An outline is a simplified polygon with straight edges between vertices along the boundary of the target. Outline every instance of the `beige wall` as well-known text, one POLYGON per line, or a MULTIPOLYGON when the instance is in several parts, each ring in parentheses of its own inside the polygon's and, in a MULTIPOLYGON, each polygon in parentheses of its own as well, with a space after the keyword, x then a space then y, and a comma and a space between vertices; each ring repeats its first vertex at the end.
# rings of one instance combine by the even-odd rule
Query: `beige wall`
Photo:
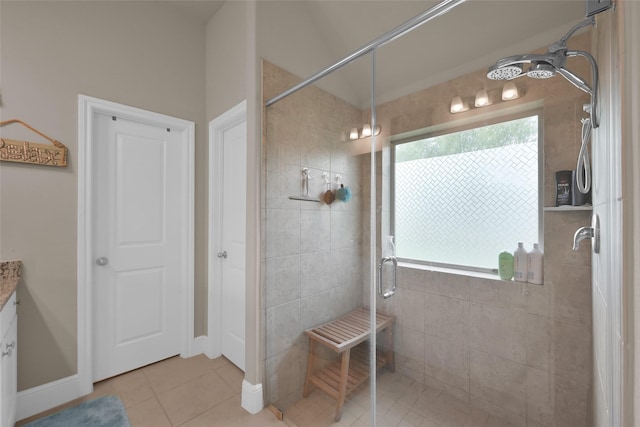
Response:
MULTIPOLYGON (((206 100, 206 115, 207 123, 214 119, 247 98, 247 18, 246 20, 248 2, 226 2, 208 23, 206 27, 206 86, 205 90, 206 100)), ((202 273, 203 292, 202 296, 196 303, 203 314, 204 334, 208 333, 207 328, 207 302, 206 295, 208 279, 207 271, 208 263, 208 218, 202 224, 201 232, 195 237, 203 250, 196 253, 196 269, 202 273)), ((196 210, 202 212, 208 212, 208 152, 209 146, 208 137, 204 142, 203 155, 196 159, 196 168, 202 172, 199 176, 203 194, 207 196, 196 199, 196 210)), ((249 138, 249 147, 254 146, 254 140, 249 138)))
MULTIPOLYGON (((18 289, 20 304, 18 377, 19 391, 76 374, 76 328, 77 151, 77 94, 88 95, 194 121, 196 125, 196 159, 204 157, 206 127, 205 116, 205 25, 179 18, 171 9, 148 2, 20 2, 2 1, 1 28, 2 118, 20 118, 64 143, 69 148, 70 160, 67 169, 0 163, 0 189, 2 193, 2 213, 0 251, 3 259, 22 259, 24 263, 24 278, 18 289)), ((196 262, 196 300, 205 300, 206 263, 196 262)), ((199 161, 196 173, 196 200, 206 200, 206 186, 201 185, 204 171, 199 161)), ((196 212, 196 236, 204 236, 206 213, 201 202, 196 212)), ((203 334, 205 325, 204 305, 197 305, 195 335, 203 334)), ((204 252, 206 238, 200 237, 196 244, 196 258, 204 252)), ((3 128, 3 135, 13 135, 14 127, 3 128)))
POLYGON ((206 85, 207 117, 209 121, 246 99, 247 71, 247 2, 226 2, 207 25, 206 38, 206 85))

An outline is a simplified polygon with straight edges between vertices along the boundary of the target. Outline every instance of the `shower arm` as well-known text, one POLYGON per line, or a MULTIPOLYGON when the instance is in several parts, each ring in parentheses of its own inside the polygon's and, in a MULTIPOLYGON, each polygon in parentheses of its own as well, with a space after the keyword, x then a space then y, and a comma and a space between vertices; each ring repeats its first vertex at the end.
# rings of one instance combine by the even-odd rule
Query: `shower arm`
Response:
POLYGON ((575 32, 584 27, 591 25, 595 25, 595 16, 585 20, 577 24, 570 30, 558 41, 549 46, 548 51, 554 53, 558 51, 567 49, 566 45, 569 38, 572 37, 575 32))

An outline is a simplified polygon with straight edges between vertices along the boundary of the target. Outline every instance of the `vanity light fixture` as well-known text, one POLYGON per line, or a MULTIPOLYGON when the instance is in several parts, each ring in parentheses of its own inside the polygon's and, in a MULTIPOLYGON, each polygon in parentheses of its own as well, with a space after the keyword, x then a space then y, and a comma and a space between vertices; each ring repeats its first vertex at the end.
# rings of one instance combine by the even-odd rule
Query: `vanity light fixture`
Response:
POLYGON ((506 101, 516 99, 520 96, 519 95, 518 89, 514 82, 507 82, 504 86, 502 92, 502 100, 506 101))
MULTIPOLYGON (((372 129, 370 124, 364 124, 362 129, 352 128, 349 134, 349 140, 355 140, 364 138, 372 136, 372 129)), ((380 125, 376 125, 373 131, 373 135, 379 135, 381 131, 380 125)))
MULTIPOLYGON (((481 108, 492 104, 486 89, 481 89, 476 93, 473 105, 467 105, 460 96, 455 96, 452 100, 450 106, 450 113, 454 114, 467 111, 471 108, 481 108)), ((510 101, 519 98, 520 94, 516 85, 512 82, 507 82, 502 89, 501 97, 502 101, 510 101)), ((494 96, 494 100, 498 97, 494 96)))

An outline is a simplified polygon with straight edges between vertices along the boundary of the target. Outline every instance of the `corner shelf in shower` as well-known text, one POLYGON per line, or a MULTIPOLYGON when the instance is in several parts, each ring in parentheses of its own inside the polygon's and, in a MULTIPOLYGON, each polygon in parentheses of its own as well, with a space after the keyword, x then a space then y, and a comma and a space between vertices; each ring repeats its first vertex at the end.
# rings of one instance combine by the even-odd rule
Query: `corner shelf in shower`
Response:
POLYGON ((319 203, 321 201, 318 199, 301 196, 289 196, 289 199, 292 200, 304 201, 311 202, 315 202, 319 203))
POLYGON ((591 211, 593 210, 593 206, 589 205, 577 206, 563 205, 565 206, 551 207, 544 207, 544 211, 547 212, 564 212, 587 211, 591 211))

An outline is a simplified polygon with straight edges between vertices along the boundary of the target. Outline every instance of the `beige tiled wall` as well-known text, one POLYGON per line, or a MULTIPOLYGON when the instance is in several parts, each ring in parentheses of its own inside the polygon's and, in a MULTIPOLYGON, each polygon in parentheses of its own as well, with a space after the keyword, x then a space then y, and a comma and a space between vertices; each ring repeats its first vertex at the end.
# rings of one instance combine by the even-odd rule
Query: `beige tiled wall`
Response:
MULTIPOLYGON (((360 125, 362 111, 317 88, 309 87, 268 108, 264 117, 265 121, 262 219, 263 225, 264 315, 266 319, 265 347, 266 371, 266 400, 284 407, 300 396, 307 360, 307 341, 303 334, 304 330, 336 318, 360 305, 362 300, 361 263, 361 226, 360 163, 349 151, 349 145, 345 143, 347 132, 353 127, 360 125), (351 189, 353 198, 347 203, 337 201, 332 204, 290 200, 288 196, 300 196, 302 192, 301 168, 308 166, 313 178, 310 182, 309 197, 320 198, 327 188, 320 174, 328 171, 335 191, 335 174, 341 174, 343 183, 351 189)), ((263 67, 265 100, 294 84, 300 79, 265 61, 263 67)))
MULTIPOLYGON (((544 212, 545 283, 541 286, 403 267, 399 271, 399 291, 393 299, 380 304, 397 315, 396 344, 398 367, 401 372, 430 386, 446 391, 473 406, 492 412, 520 426, 587 426, 591 379, 591 259, 589 243, 585 241, 577 253, 571 250, 573 233, 580 227, 590 223, 590 212, 544 212)), ((544 206, 554 206, 555 170, 575 169, 580 143, 580 118, 585 116, 581 107, 589 98, 558 76, 545 82, 523 78, 515 81, 522 95, 517 101, 503 102, 499 100, 502 83, 486 80, 484 69, 471 74, 381 105, 377 109, 378 118, 392 135, 399 134, 500 109, 507 113, 516 106, 541 107, 543 116, 544 164, 544 206), (472 103, 474 93, 485 86, 494 102, 492 106, 453 115, 448 112, 450 100, 457 95, 472 103)), ((571 40, 570 47, 589 51, 589 34, 584 34, 571 40)), ((568 67, 585 78, 590 75, 585 63, 570 60, 568 67)))
MULTIPOLYGON (((587 426, 591 381, 591 306, 590 245, 584 241, 578 253, 571 250, 573 232, 591 221, 589 212, 544 212, 545 283, 540 286, 403 267, 398 270, 399 293, 379 306, 397 314, 395 341, 399 371, 416 380, 445 391, 468 404, 506 418, 517 426, 587 426)), ((286 403, 299 396, 306 362, 306 341, 301 332, 306 328, 334 318, 357 305, 368 304, 368 256, 361 256, 368 246, 369 156, 352 157, 345 148, 346 132, 358 122, 366 122, 370 112, 362 112, 315 88, 307 88, 268 108, 266 115, 263 217, 266 232, 265 287, 267 401, 286 403), (315 176, 312 193, 321 193, 320 172, 341 172, 354 191, 354 201, 342 206, 289 201, 288 196, 300 192, 300 167, 309 166, 315 176)), ((580 144, 580 118, 584 116, 582 106, 589 98, 559 77, 544 81, 516 79, 522 97, 510 102, 497 101, 503 83, 486 80, 484 69, 480 71, 378 106, 377 115, 386 135, 396 135, 453 120, 473 118, 474 114, 523 107, 542 108, 544 149, 544 206, 554 205, 555 170, 574 169, 580 144), (494 102, 492 106, 455 115, 449 113, 449 103, 456 94, 471 102, 473 94, 484 86, 494 102)), ((378 247, 389 226, 388 183, 388 152, 383 149, 377 175, 378 247)), ((296 78, 267 62, 264 66, 265 99, 295 84, 296 78)), ((569 48, 589 50, 589 34, 573 37, 569 48)), ((588 68, 578 60, 570 59, 567 66, 581 76, 588 77, 588 68)))

